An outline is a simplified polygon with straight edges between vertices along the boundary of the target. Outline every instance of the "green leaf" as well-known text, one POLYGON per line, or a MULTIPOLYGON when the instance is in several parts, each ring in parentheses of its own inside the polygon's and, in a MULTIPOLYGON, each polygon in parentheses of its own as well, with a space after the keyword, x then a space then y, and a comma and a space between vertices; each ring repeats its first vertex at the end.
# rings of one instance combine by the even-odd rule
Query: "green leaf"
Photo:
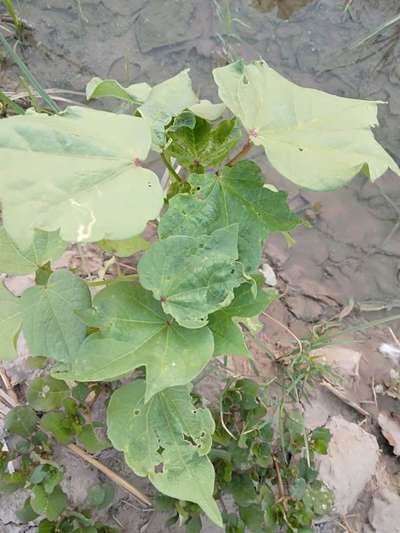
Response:
POLYGON ((145 404, 145 382, 141 379, 120 388, 112 395, 107 412, 108 434, 115 448, 124 452, 127 463, 138 475, 147 476, 159 491, 171 497, 197 503, 209 517, 213 521, 222 528, 222 522, 220 513, 213 496, 215 474, 211 463, 207 456, 212 444, 212 434, 215 428, 211 413, 206 409, 195 409, 191 400, 189 387, 173 387, 159 393, 145 404))
POLYGON ((87 451, 94 454, 99 452, 106 448, 110 447, 110 442, 106 439, 100 439, 97 435, 93 424, 87 424, 82 427, 81 433, 80 431, 79 436, 79 440, 84 446, 87 451))
POLYGON ((235 223, 239 223, 239 238, 238 242, 239 256, 247 271, 253 272, 257 269, 261 261, 263 243, 268 234, 275 231, 287 231, 293 229, 303 221, 291 212, 287 204, 287 194, 283 192, 274 192, 264 186, 264 179, 260 168, 253 161, 241 161, 233 167, 225 167, 220 174, 193 175, 188 178, 193 191, 188 194, 179 194, 172 199, 167 213, 161 220, 159 228, 160 237, 164 239, 171 235, 185 235, 196 236, 203 233, 209 234, 219 228, 235 223))
POLYGON ((26 523, 30 522, 34 520, 38 517, 38 514, 34 512, 31 506, 30 502, 30 498, 27 498, 24 503, 23 508, 18 511, 15 513, 18 520, 24 523, 26 523))
POLYGON ((13 434, 19 435, 23 437, 30 437, 35 430, 37 425, 38 419, 35 413, 31 407, 25 406, 17 406, 10 411, 7 415, 5 419, 5 427, 7 431, 13 434))
POLYGON ((257 501, 257 495, 255 487, 250 475, 246 474, 237 474, 233 476, 231 483, 227 486, 226 490, 231 493, 234 499, 236 504, 241 507, 249 506, 257 501))
POLYGON ((161 306, 152 295, 137 283, 121 283, 113 284, 98 293, 94 299, 94 311, 87 316, 89 325, 100 328, 100 332, 89 336, 83 344, 80 350, 70 362, 70 369, 59 377, 84 381, 98 381, 112 379, 132 371, 138 367, 145 365, 147 380, 146 400, 159 391, 167 387, 186 384, 202 370, 212 356, 214 345, 211 331, 206 327, 196 330, 189 330, 180 326, 164 313, 161 306))
POLYGON ((307 487, 306 482, 303 478, 299 478, 294 481, 294 482, 290 489, 290 492, 293 498, 300 500, 303 498, 307 487))
POLYGON ((262 289, 262 278, 257 276, 258 288, 256 297, 254 297, 252 283, 243 284, 234 291, 235 296, 233 301, 229 306, 214 313, 209 317, 209 326, 214 336, 215 347, 214 356, 220 356, 224 355, 252 357, 246 345, 245 340, 238 322, 240 318, 253 317, 258 315, 264 311, 271 303, 279 298, 279 293, 273 289, 262 289))
POLYGON ((26 362, 26 366, 30 369, 42 369, 46 368, 49 363, 48 359, 49 358, 37 356, 39 357, 33 357, 29 356, 26 362))
POLYGON ((179 164, 190 170, 195 171, 200 167, 216 167, 225 160, 232 149, 237 145, 241 138, 241 132, 236 126, 236 119, 222 121, 215 129, 211 125, 208 121, 198 117, 194 117, 195 119, 194 127, 189 127, 185 125, 178 127, 175 123, 172 129, 169 133, 169 137, 173 141, 168 148, 168 155, 174 157, 179 164))
POLYGON ((115 492, 114 487, 109 483, 104 483, 91 486, 88 490, 87 498, 86 502, 88 506, 93 507, 99 509, 103 509, 109 506, 112 502, 114 498, 115 492))
POLYGON ((4 287, 4 286, 0 281, 0 360, 11 360, 15 358, 17 354, 16 349, 16 338, 21 326, 22 317, 20 299, 16 297, 4 287))
POLYGON ((39 523, 38 528, 38 533, 57 533, 57 525, 55 522, 51 522, 47 520, 43 520, 39 523))
POLYGON ((160 301, 165 312, 170 314, 176 319, 178 323, 187 328, 198 328, 204 326, 207 322, 207 315, 229 304, 234 298, 233 289, 243 283, 242 265, 236 261, 238 257, 237 247, 238 237, 238 224, 233 224, 227 227, 217 230, 209 236, 204 235, 199 237, 180 235, 173 235, 153 245, 144 255, 139 262, 138 269, 140 281, 143 286, 153 292, 154 297, 160 301))
POLYGON ((148 96, 152 88, 146 83, 139 83, 131 85, 126 88, 122 87, 116 80, 103 80, 97 77, 93 77, 86 86, 86 96, 87 100, 95 99, 101 97, 111 97, 126 101, 133 104, 140 104, 144 102, 148 96))
POLYGON ((265 527, 264 514, 260 505, 258 504, 253 504, 248 506, 239 508, 240 517, 243 521, 249 530, 254 533, 263 533, 266 531, 265 527))
POLYGON ((32 381, 27 390, 27 399, 30 406, 39 411, 49 411, 61 407, 65 398, 69 396, 69 387, 62 381, 56 380, 49 376, 41 378, 37 378, 32 381))
POLYGON ((138 108, 142 116, 148 120, 151 125, 153 140, 153 148, 160 151, 166 142, 164 128, 170 122, 172 118, 191 106, 198 103, 198 99, 192 88, 191 80, 188 73, 190 69, 186 69, 175 76, 158 84, 152 88, 144 104, 138 108))
POLYGON ((149 241, 148 241, 139 235, 129 238, 131 239, 117 240, 102 240, 97 243, 104 251, 119 257, 128 257, 134 254, 139 251, 143 251, 148 249, 150 245, 149 241))
POLYGON ((289 81, 260 60, 245 66, 241 61, 214 70, 214 78, 219 88, 219 97, 242 122, 254 144, 263 146, 270 162, 279 172, 295 183, 311 189, 322 190, 334 189, 343 185, 362 170, 373 180, 379 177, 389 168, 398 174, 400 170, 394 161, 375 139, 371 129, 377 125, 377 102, 352 99, 331 95, 318 90, 301 87, 289 81))
POLYGON ((67 498, 60 487, 56 487, 51 494, 47 494, 41 485, 37 485, 32 488, 32 495, 30 501, 33 511, 40 515, 44 516, 51 521, 56 520, 65 509, 67 505, 67 498))
POLYGON ((90 293, 86 283, 69 271, 57 271, 51 275, 46 286, 36 286, 25 291, 21 299, 21 304, 23 316, 23 330, 30 352, 32 356, 44 356, 63 361, 68 360, 76 356, 78 350, 86 335, 86 326, 75 312, 90 307, 90 293))
POLYGON ((38 230, 34 232, 33 242, 29 248, 25 250, 21 249, 9 236, 4 227, 0 226, 0 271, 13 275, 21 275, 33 272, 46 263, 56 259, 61 256, 68 244, 61 240, 57 231, 53 232, 49 232, 38 230))
POLYGON ((325 455, 328 451, 329 443, 331 439, 331 434, 328 428, 319 427, 314 429, 311 435, 311 443, 313 450, 317 453, 325 455))
POLYGON ((63 480, 64 474, 59 468, 54 465, 50 463, 45 463, 37 466, 32 473, 30 480, 31 483, 35 485, 41 484, 43 488, 47 494, 51 494, 55 489, 59 483, 63 480))
POLYGON ((59 443, 65 445, 70 443, 73 439, 75 435, 75 431, 73 425, 72 420, 63 413, 61 412, 51 412, 44 415, 41 420, 41 425, 44 431, 51 433, 59 443))
POLYGON ((202 527, 202 522, 200 516, 196 515, 198 516, 191 517, 187 523, 185 525, 185 533, 201 533, 202 527))
POLYGON ((163 193, 157 176, 151 171, 140 166, 140 161, 146 160, 151 144, 150 126, 141 118, 104 112, 81 107, 70 107, 59 115, 51 116, 31 112, 23 116, 9 118, 0 122, 0 156, 3 163, 0 184, 0 198, 3 208, 3 224, 11 238, 24 250, 33 243, 35 229, 50 231, 60 230, 60 237, 65 241, 92 242, 104 239, 125 239, 141 232, 148 220, 157 217, 163 204, 163 193))

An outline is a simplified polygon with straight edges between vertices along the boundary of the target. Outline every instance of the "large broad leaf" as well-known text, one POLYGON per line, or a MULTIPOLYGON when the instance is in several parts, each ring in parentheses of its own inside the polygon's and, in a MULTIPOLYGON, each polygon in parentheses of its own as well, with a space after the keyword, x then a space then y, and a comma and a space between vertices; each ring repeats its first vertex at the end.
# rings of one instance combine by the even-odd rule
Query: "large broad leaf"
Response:
POLYGON ((103 239, 125 239, 141 232, 148 220, 158 216, 163 200, 163 194, 157 176, 151 171, 140 166, 140 161, 146 160, 151 144, 151 134, 147 122, 141 118, 115 114, 78 107, 72 107, 56 117, 33 113, 0 121, 0 155, 2 162, 0 173, 0 199, 2 203, 4 227, 22 249, 28 248, 34 237, 34 229, 53 231, 60 229, 60 237, 67 241, 97 241, 103 239))
POLYGON ((33 272, 49 261, 56 259, 63 253, 67 246, 66 242, 60 239, 58 232, 47 232, 39 230, 35 230, 33 242, 29 248, 24 250, 19 247, 10 237, 4 227, 0 227, 0 272, 4 272, 15 275, 21 275, 33 272))
POLYGON ((100 332, 89 336, 83 344, 80 350, 70 361, 70 370, 60 377, 86 381, 100 381, 116 378, 141 366, 145 366, 147 379, 146 400, 156 393, 167 387, 186 384, 202 370, 212 356, 214 348, 213 337, 208 327, 196 330, 185 329, 174 322, 171 317, 165 314, 160 305, 151 294, 138 284, 119 282, 111 285, 96 295, 92 312, 85 314, 87 323, 94 327, 100 328, 100 332))
POLYGON ((187 111, 181 114, 186 117, 177 117, 178 124, 174 124, 169 132, 169 138, 173 141, 168 150, 168 154, 176 159, 179 164, 193 171, 198 171, 199 168, 206 167, 215 167, 222 163, 227 157, 231 150, 237 145, 241 138, 241 131, 237 128, 235 119, 222 121, 215 129, 207 120, 195 116, 191 111, 187 111))
POLYGON ((127 463, 138 475, 147 476, 157 489, 171 497, 197 503, 217 526, 223 527, 219 510, 213 496, 215 476, 213 466, 206 455, 211 447, 213 434, 215 427, 211 414, 208 410, 195 408, 190 400, 190 387, 173 387, 157 394, 148 403, 144 403, 145 383, 141 379, 120 388, 112 395, 107 412, 108 435, 115 448, 124 452, 127 463))
POLYGON ((161 220, 159 228, 160 237, 165 238, 173 234, 191 235, 208 234, 217 229, 236 222, 239 224, 239 257, 248 271, 255 271, 260 264, 263 242, 268 233, 275 231, 289 231, 301 223, 301 219, 289 210, 287 202, 287 194, 283 192, 273 192, 264 186, 264 180, 260 169, 253 161, 243 161, 232 167, 225 167, 220 174, 193 175, 188 179, 193 191, 189 194, 179 194, 172 199, 167 213, 161 220))
POLYGON ((256 297, 254 296, 253 285, 249 283, 242 285, 235 290, 235 297, 232 303, 227 307, 209 316, 209 326, 214 336, 215 347, 214 356, 236 356, 253 357, 248 349, 239 324, 240 318, 249 318, 257 316, 265 310, 271 303, 279 298, 279 293, 273 289, 266 289, 262 288, 262 277, 257 275, 257 282, 258 288, 256 297))
POLYGON ((242 273, 243 267, 237 260, 238 256, 238 224, 233 224, 216 231, 209 236, 205 235, 198 237, 179 235, 173 235, 153 245, 144 255, 139 262, 138 269, 140 281, 143 286, 153 292, 155 298, 160 301, 165 312, 170 314, 183 326, 189 328, 198 328, 204 326, 207 322, 207 315, 229 304, 233 298, 233 289, 241 284, 245 280, 242 273))
POLYGON ((374 180, 380 176, 389 168, 400 174, 400 169, 375 139, 371 128, 377 125, 377 102, 365 101, 334 96, 321 91, 301 87, 289 81, 269 67, 263 60, 245 66, 241 61, 214 70, 214 78, 219 87, 219 95, 222 100, 242 122, 254 144, 263 146, 272 165, 285 176, 297 184, 312 189, 320 190, 333 189, 341 186, 362 170, 374 180))
POLYGON ((91 79, 86 88, 86 96, 87 100, 95 99, 101 97, 111 97, 123 100, 133 104, 140 104, 144 102, 149 95, 151 88, 147 83, 139 83, 131 85, 125 88, 120 85, 116 80, 103 80, 100 78, 96 77, 91 79))
POLYGON ((15 340, 21 326, 22 317, 21 310, 20 299, 11 294, 0 281, 0 360, 10 360, 16 357, 16 344, 15 340))
POLYGON ((46 286, 36 286, 25 291, 21 298, 21 303, 23 318, 23 332, 32 356, 45 356, 61 361, 67 361, 75 357, 86 335, 86 326, 78 316, 77 311, 87 309, 91 304, 91 300, 89 290, 85 282, 81 280, 69 271, 57 271, 51 275, 46 286))

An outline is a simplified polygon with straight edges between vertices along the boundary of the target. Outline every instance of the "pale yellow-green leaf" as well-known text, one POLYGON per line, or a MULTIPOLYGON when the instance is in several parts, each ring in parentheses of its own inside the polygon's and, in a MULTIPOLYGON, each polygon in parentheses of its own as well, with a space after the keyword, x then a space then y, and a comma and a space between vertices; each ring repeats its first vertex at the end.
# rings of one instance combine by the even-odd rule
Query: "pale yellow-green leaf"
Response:
POLYGON ((87 100, 95 99, 101 97, 112 97, 127 101, 134 104, 139 104, 145 101, 151 90, 150 84, 144 83, 139 83, 133 84, 125 88, 120 83, 115 80, 106 80, 96 77, 90 80, 86 87, 86 96, 87 100))
POLYGON ((15 340, 17 334, 21 326, 22 317, 20 299, 16 297, 4 287, 0 281, 0 360, 9 360, 14 359, 16 355, 15 340))
POLYGON ((0 226, 0 272, 4 272, 14 275, 23 275, 33 272, 49 261, 57 259, 63 253, 68 244, 61 240, 57 232, 47 232, 40 230, 35 231, 32 245, 28 249, 24 250, 20 249, 16 243, 9 236, 4 227, 0 226))
POLYGON ((220 98, 242 122, 254 144, 263 146, 270 162, 279 172, 295 183, 310 189, 321 190, 333 189, 343 185, 362 170, 373 180, 379 177, 389 168, 399 174, 400 168, 376 140, 371 129, 377 125, 377 102, 352 99, 331 95, 321 91, 301 87, 289 81, 261 60, 245 66, 241 61, 214 70, 214 77, 219 89, 220 98))
POLYGON ((221 103, 213 103, 208 100, 200 100, 199 102, 189 107, 189 110, 196 115, 202 118, 207 120, 212 121, 216 120, 222 115, 226 108, 225 104, 221 103))
POLYGON ((151 126, 153 139, 153 149, 160 151, 165 143, 164 127, 169 123, 172 118, 180 113, 185 109, 199 102, 197 97, 192 88, 192 84, 189 75, 189 69, 186 69, 175 76, 158 84, 152 88, 144 104, 138 108, 142 116, 148 120, 151 126))
POLYGON ((157 217, 163 203, 163 194, 157 175, 139 165, 146 159, 151 145, 151 133, 147 122, 141 118, 104 112, 81 107, 71 107, 57 117, 34 113, 0 120, 0 156, 2 163, 0 171, 0 200, 2 205, 4 226, 14 241, 22 248, 28 248, 32 242, 35 228, 50 231, 60 230, 60 236, 64 241, 79 242, 92 242, 104 239, 125 239, 141 232, 149 219, 157 217))

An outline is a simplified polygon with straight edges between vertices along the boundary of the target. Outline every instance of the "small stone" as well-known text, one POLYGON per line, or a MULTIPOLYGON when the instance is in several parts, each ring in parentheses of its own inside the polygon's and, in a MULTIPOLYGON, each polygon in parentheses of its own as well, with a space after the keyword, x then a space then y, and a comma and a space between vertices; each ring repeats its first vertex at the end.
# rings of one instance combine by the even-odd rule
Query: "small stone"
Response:
POLYGON ((332 418, 326 426, 330 431, 332 435, 328 450, 328 454, 324 456, 318 456, 316 461, 320 478, 334 494, 335 510, 340 514, 344 515, 351 511, 368 482, 372 479, 378 463, 379 455, 379 448, 376 438, 357 425, 346 421, 342 416, 332 418))
POLYGON ((260 269, 263 276, 266 284, 273 287, 277 285, 277 280, 276 275, 273 269, 268 263, 264 263, 261 269, 260 269))
POLYGON ((394 418, 383 412, 381 412, 378 417, 378 422, 381 428, 382 433, 385 438, 393 448, 393 453, 398 456, 400 456, 400 422, 394 418))
POLYGON ((343 346, 336 345, 334 346, 327 346, 313 351, 309 354, 319 359, 321 363, 324 363, 330 366, 335 371, 344 377, 357 378, 359 377, 359 366, 362 355, 360 352, 343 346))
POLYGON ((374 532, 379 533, 400 533, 400 496, 396 494, 387 488, 382 488, 374 495, 372 507, 371 507, 368 518, 374 532))

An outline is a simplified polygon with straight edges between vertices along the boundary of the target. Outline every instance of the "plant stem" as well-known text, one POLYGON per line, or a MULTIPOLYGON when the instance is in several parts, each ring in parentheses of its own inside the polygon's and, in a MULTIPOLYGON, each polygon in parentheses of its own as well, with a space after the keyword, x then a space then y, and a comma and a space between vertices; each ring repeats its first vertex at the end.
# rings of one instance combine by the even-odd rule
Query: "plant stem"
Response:
POLYGON ((133 275, 124 275, 105 280, 92 280, 86 281, 87 285, 90 287, 109 285, 113 284, 117 282, 122 282, 133 281, 137 279, 139 275, 135 274, 131 274, 133 275))
POLYGON ((173 180, 177 182, 181 182, 182 180, 173 167, 170 161, 163 151, 162 153, 161 151, 161 158, 168 170, 170 174, 171 178, 173 178, 173 180))
POLYGON ((226 165, 231 167, 233 166, 244 157, 246 156, 253 146, 253 144, 249 137, 246 143, 245 143, 241 149, 226 165))
POLYGON ((152 506, 151 500, 144 494, 120 476, 110 469, 105 465, 87 453, 82 449, 76 445, 70 442, 66 447, 73 453, 96 468, 121 487, 127 491, 141 502, 150 507, 152 506))

